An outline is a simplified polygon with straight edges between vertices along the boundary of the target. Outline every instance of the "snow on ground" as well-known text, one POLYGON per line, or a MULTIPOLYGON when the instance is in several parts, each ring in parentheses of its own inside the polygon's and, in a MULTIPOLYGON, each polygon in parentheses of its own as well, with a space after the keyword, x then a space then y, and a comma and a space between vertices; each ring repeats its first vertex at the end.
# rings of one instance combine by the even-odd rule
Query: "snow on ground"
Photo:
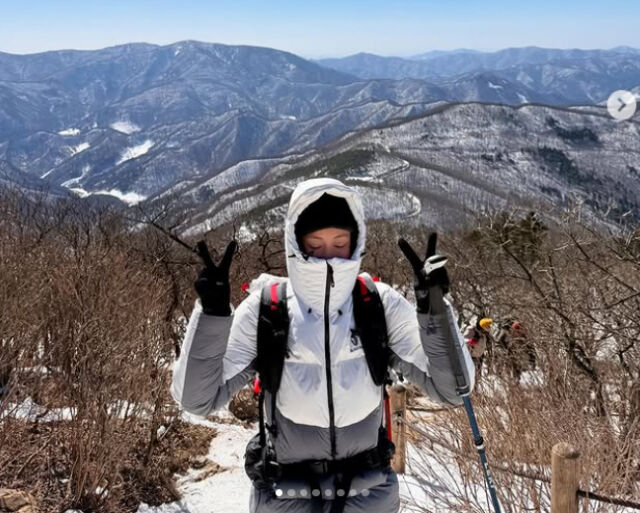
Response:
MULTIPOLYGON (((208 463, 198 469, 192 469, 177 478, 177 488, 182 495, 181 500, 159 506, 151 506, 141 503, 136 513, 248 513, 251 482, 244 471, 244 455, 247 443, 258 431, 258 423, 253 423, 248 429, 239 424, 220 421, 234 419, 226 407, 217 413, 215 420, 207 420, 183 412, 182 419, 190 423, 216 429, 217 434, 212 441, 206 459, 208 463), (214 464, 221 466, 218 470, 214 464)), ((443 502, 434 500, 434 495, 445 498, 453 491, 456 495, 463 494, 462 482, 453 459, 446 466, 438 459, 432 458, 409 443, 407 453, 407 473, 398 475, 401 503, 400 513, 411 513, 431 510, 442 511, 443 502), (422 469, 428 469, 428 475, 422 469)), ((73 413, 70 408, 47 409, 33 402, 30 397, 21 403, 8 406, 3 415, 33 421, 40 417, 40 422, 47 422, 72 419, 73 413)), ((474 500, 482 500, 484 486, 478 484, 474 500)), ((109 409, 113 412, 122 405, 115 403, 109 409)))
POLYGON ((87 191, 82 188, 76 187, 69 187, 69 190, 75 194, 82 198, 89 196, 91 193, 87 191))
POLYGON ((490 81, 489 80, 488 84, 490 88, 495 89, 503 89, 503 86, 495 84, 490 81))
POLYGON ((58 132, 58 135, 65 136, 74 136, 79 134, 80 130, 76 128, 70 128, 58 132))
POLYGON ((89 191, 79 187, 71 187, 68 189, 82 198, 92 195, 108 195, 116 197, 129 205, 134 205, 146 199, 146 196, 133 192, 123 192, 116 189, 105 190, 89 191))
POLYGON ((400 513, 406 513, 432 511, 449 511, 455 502, 454 496, 467 496, 472 500, 481 504, 484 511, 492 511, 484 497, 484 486, 480 484, 470 489, 465 489, 458 467, 452 457, 446 466, 438 459, 430 457, 413 445, 408 443, 406 454, 406 474, 398 474, 400 489, 401 506, 400 513))
MULTIPOLYGON (((67 420, 74 420, 78 411, 74 408, 47 408, 33 401, 31 397, 28 397, 19 403, 10 403, 5 406, 0 414, 0 418, 10 417, 31 422, 38 420, 40 422, 49 422, 67 420)), ((108 407, 109 414, 121 418, 125 418, 134 411, 152 412, 153 408, 152 404, 133 403, 126 401, 113 401, 108 407)), ((49 372, 44 369, 39 368, 33 372, 36 372, 44 374, 49 372)))
POLYGON ((528 98, 520 93, 517 93, 518 97, 522 103, 529 103, 529 102, 528 98))
POLYGON ((81 175, 78 177, 73 178, 62 183, 61 186, 65 187, 69 187, 76 184, 79 184, 87 175, 90 172, 91 168, 89 165, 85 165, 82 170, 81 175))
POLYGON ((110 195, 116 197, 129 205, 134 205, 146 199, 146 196, 139 194, 135 192, 123 192, 116 189, 111 189, 109 190, 101 190, 93 192, 92 194, 99 194, 110 195))
POLYGON ((138 508, 137 513, 191 513, 187 506, 184 502, 180 500, 172 503, 164 504, 160 506, 150 506, 143 502, 138 508))
POLYGON ((75 146, 70 146, 68 147, 70 151, 71 156, 73 156, 89 148, 90 144, 86 142, 84 142, 80 144, 75 146))
POLYGON ((140 127, 129 121, 118 121, 110 125, 110 128, 119 132, 129 135, 141 131, 140 127))
MULTIPOLYGON (((207 475, 211 468, 207 464, 200 470, 190 469, 187 474, 178 478, 177 487, 184 497, 179 501, 157 507, 151 507, 145 504, 140 505, 138 513, 247 513, 249 509, 249 496, 252 485, 244 470, 244 455, 247 443, 258 431, 258 424, 253 424, 249 430, 240 425, 215 422, 206 420, 184 413, 182 418, 188 422, 213 428, 219 433, 212 441, 206 460, 224 467, 221 471, 207 475)), ((228 410, 217 417, 230 417, 228 410)))
POLYGON ((376 219, 384 217, 388 218, 397 217, 405 218, 411 216, 416 215, 416 210, 421 208, 421 202, 414 194, 388 189, 366 189, 356 185, 355 187, 362 195, 364 199, 364 207, 367 218, 376 219))
POLYGON ((523 371, 519 378, 519 384, 523 387, 539 387, 543 385, 545 381, 545 377, 543 372, 539 369, 528 371, 523 371))
POLYGON ((375 177, 371 176, 361 176, 356 178, 359 179, 357 180, 364 182, 372 182, 379 183, 382 181, 381 180, 375 177))
POLYGON ((245 224, 247 223, 243 223, 238 230, 236 236, 237 240, 241 243, 250 243, 254 241, 258 236, 245 224))
MULTIPOLYGON (((234 418, 226 407, 210 420, 184 413, 181 418, 190 423, 209 427, 216 430, 217 434, 212 441, 206 458, 207 463, 199 469, 191 469, 184 475, 177 476, 177 488, 183 499, 158 506, 141 503, 136 513, 248 513, 251 483, 244 470, 244 455, 247 443, 258 431, 258 424, 254 423, 248 428, 236 423, 224 422, 234 418)), ((462 499, 475 507, 474 511, 492 511, 483 481, 474 484, 464 483, 454 455, 447 456, 442 450, 428 447, 424 449, 409 441, 406 454, 406 474, 398 474, 401 502, 400 513, 423 513, 429 511, 457 511, 462 499)), ((22 403, 8 407, 3 414, 34 421, 40 415, 40 422, 71 419, 71 410, 64 408, 47 410, 28 398, 22 403)), ((597 503, 593 500, 589 505, 589 511, 596 511, 597 503)), ((631 509, 622 508, 619 513, 631 513, 631 509)), ((64 513, 83 513, 70 510, 64 513)))
POLYGON ((145 154, 154 146, 154 142, 150 140, 147 140, 141 144, 125 149, 120 158, 115 165, 118 165, 126 161, 134 159, 139 157, 145 154))
MULTIPOLYGON (((206 420, 184 413, 183 419, 190 422, 214 428, 219 432, 212 442, 206 459, 222 466, 223 470, 199 480, 199 476, 207 475, 207 466, 199 470, 192 469, 184 476, 178 478, 178 489, 183 495, 182 500, 156 507, 141 504, 137 513, 249 513, 249 496, 252 485, 244 470, 244 453, 248 442, 259 430, 256 422, 248 429, 236 424, 229 424, 206 420)), ((407 453, 407 473, 398 477, 400 488, 401 508, 399 513, 408 513, 428 511, 443 511, 440 504, 435 503, 430 493, 425 493, 425 489, 433 491, 443 488, 437 492, 446 497, 448 487, 458 492, 462 482, 455 470, 453 460, 451 466, 444 468, 441 462, 426 458, 415 446, 409 445, 407 453), (440 483, 429 482, 428 476, 420 476, 420 469, 427 467, 444 477, 440 483)), ((479 485, 477 495, 482 495, 483 486, 479 485)))
POLYGON ((407 217, 413 217, 419 215, 422 210, 422 204, 420 200, 417 196, 410 194, 412 195, 410 195, 413 206, 413 211, 408 214, 407 217))
POLYGON ((74 412, 69 408, 64 408, 48 409, 34 402, 31 397, 27 397, 24 401, 18 404, 10 404, 5 407, 0 415, 0 419, 6 417, 10 417, 24 420, 28 422, 34 422, 38 420, 41 422, 49 422, 67 420, 72 420, 74 416, 74 412))

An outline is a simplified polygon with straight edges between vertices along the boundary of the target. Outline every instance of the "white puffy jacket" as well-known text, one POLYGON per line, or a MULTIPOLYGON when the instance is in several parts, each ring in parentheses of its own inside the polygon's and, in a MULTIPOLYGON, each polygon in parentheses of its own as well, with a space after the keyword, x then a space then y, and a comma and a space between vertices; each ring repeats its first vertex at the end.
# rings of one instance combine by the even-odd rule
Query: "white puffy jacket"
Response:
MULTIPOLYGON (((322 178, 302 182, 292 194, 285 224, 285 245, 288 276, 289 340, 290 357, 285 360, 281 384, 276 399, 276 412, 267 409, 267 421, 276 416, 278 435, 273 441, 279 461, 284 463, 312 459, 344 458, 375 446, 382 417, 382 390, 373 383, 362 347, 351 344, 351 329, 355 327, 351 295, 360 267, 365 246, 366 228, 362 204, 355 190, 334 179, 322 178), (325 193, 345 198, 358 224, 359 231, 357 244, 351 259, 303 257, 293 230, 301 212, 325 193)), ((236 391, 246 383, 255 370, 257 321, 260 303, 260 289, 256 288, 228 318, 205 315, 198 300, 189 321, 181 355, 175 366, 171 391, 174 398, 187 411, 203 416, 225 405, 236 391)), ((453 405, 461 404, 448 356, 449 341, 445 337, 442 323, 448 322, 469 384, 473 389, 474 365, 455 322, 451 305, 447 303, 448 316, 417 314, 414 306, 388 284, 376 282, 384 308, 391 351, 391 366, 420 387, 435 401, 453 405)), ((395 476, 378 473, 356 477, 351 489, 368 489, 367 500, 360 509, 349 509, 351 497, 347 500, 347 511, 375 511, 383 513, 397 511, 397 483, 395 476)), ((255 490, 250 500, 252 512, 285 511, 277 506, 284 501, 255 490)), ((288 508, 292 508, 291 500, 299 500, 304 511, 304 497, 284 495, 288 508)), ((264 404, 270 405, 268 394, 264 404)))

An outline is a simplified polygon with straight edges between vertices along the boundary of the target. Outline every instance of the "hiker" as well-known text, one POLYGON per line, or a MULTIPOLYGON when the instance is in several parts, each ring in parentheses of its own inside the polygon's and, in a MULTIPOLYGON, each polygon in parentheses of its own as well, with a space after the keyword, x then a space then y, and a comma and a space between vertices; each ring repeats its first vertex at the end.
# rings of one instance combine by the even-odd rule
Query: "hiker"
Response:
POLYGON ((515 381, 519 381, 521 374, 526 371, 535 370, 537 363, 537 356, 532 342, 527 335, 522 323, 518 320, 508 319, 502 325, 497 338, 498 345, 506 352, 504 365, 506 370, 515 381))
POLYGON ((250 513, 359 513, 363 512, 396 513, 400 506, 398 478, 390 467, 392 444, 385 439, 383 425, 385 371, 388 365, 437 401, 451 406, 462 405, 447 348, 453 348, 463 370, 466 383, 473 388, 474 366, 454 319, 452 306, 445 300, 443 315, 427 313, 427 292, 448 288, 448 277, 443 267, 427 279, 421 275, 415 278, 418 309, 389 285, 359 274, 365 246, 366 227, 362 203, 357 191, 335 179, 319 178, 301 182, 290 197, 284 232, 288 279, 262 275, 250 288, 250 293, 235 310, 230 304, 228 272, 235 246, 232 241, 218 266, 205 254, 202 259, 209 262, 195 283, 199 296, 190 317, 180 358, 175 365, 171 390, 173 398, 188 412, 204 416, 224 406, 259 368, 265 410, 260 433, 248 444, 245 467, 253 482, 250 498, 250 513), (379 305, 379 315, 372 314, 371 305, 379 305), (362 312, 368 312, 367 322, 362 321, 362 312), (379 350, 388 342, 388 352, 379 350))
POLYGON ((476 381, 480 379, 482 366, 485 354, 489 345, 490 332, 493 322, 491 318, 484 317, 477 320, 475 324, 471 324, 464 333, 464 338, 468 346, 475 367, 476 381))

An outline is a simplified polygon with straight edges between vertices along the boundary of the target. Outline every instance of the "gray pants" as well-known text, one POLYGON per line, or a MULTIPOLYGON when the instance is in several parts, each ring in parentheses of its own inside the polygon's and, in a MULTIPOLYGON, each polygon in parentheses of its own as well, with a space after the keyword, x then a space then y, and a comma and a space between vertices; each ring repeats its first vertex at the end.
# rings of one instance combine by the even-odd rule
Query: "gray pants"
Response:
MULTIPOLYGON (((344 509, 344 513, 397 513, 400 507, 399 486, 396 473, 392 471, 385 471, 382 476, 382 481, 369 488, 364 492, 347 498, 344 509)), ((250 513, 311 513, 311 499, 288 498, 286 486, 282 486, 282 495, 278 498, 271 490, 260 490, 253 486, 250 498, 250 513)), ((323 513, 329 513, 333 500, 325 500, 323 506, 323 513)), ((352 483, 354 492, 359 492, 357 482, 352 483)))

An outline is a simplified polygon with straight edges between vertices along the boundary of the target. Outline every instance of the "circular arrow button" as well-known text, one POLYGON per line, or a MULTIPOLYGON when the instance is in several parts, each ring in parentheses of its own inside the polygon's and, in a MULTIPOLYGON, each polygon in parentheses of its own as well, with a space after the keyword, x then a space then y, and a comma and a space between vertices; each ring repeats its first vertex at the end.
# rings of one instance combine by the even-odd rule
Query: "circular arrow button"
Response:
POLYGON ((637 100, 632 92, 625 90, 617 90, 611 94, 607 102, 607 107, 610 114, 616 121, 622 121, 630 119, 635 113, 637 105, 637 100))

